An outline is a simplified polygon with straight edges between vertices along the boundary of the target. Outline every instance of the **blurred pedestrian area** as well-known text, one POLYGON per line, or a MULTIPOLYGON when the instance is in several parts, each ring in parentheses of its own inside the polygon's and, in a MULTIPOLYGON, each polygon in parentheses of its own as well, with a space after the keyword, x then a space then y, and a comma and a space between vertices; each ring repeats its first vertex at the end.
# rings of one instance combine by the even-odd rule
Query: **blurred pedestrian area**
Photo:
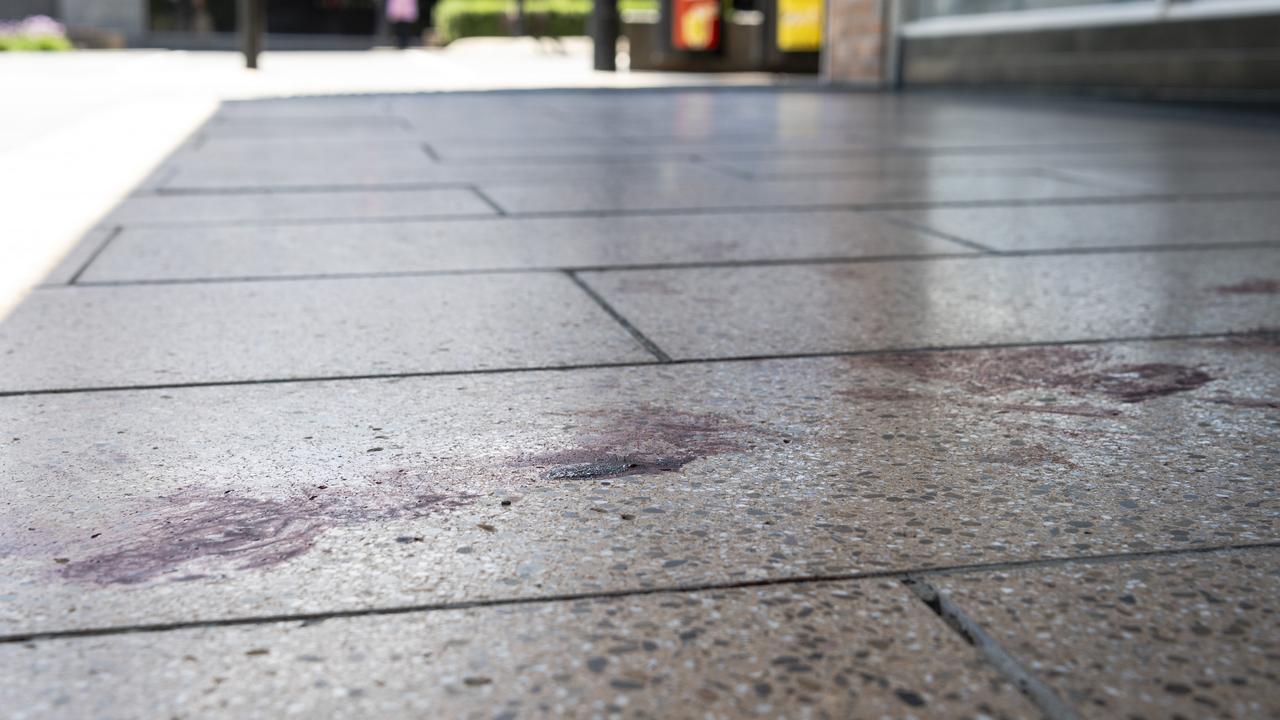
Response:
POLYGON ((258 72, 247 70, 239 52, 142 49, 61 53, 0 53, 0 94, 23 111, 0 113, 0 194, 6 201, 6 262, 0 265, 0 314, 45 274, 77 238, 149 174, 171 152, 214 113, 223 101, 274 97, 551 88, 614 88, 676 86, 741 86, 813 84, 812 80, 748 73, 595 72, 590 68, 591 44, 587 38, 461 38, 444 48, 416 48, 408 50, 266 52, 258 72))

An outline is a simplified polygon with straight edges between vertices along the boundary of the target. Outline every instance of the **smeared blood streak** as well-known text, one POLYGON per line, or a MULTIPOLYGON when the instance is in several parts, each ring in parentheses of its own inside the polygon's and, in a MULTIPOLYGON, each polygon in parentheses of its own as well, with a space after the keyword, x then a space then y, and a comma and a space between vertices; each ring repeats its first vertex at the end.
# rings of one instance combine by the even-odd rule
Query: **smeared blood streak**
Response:
POLYGON ((583 434, 573 448, 523 456, 511 463, 519 467, 550 467, 543 476, 555 480, 602 479, 680 471, 685 465, 698 459, 738 450, 738 436, 746 427, 724 417, 712 414, 692 413, 646 407, 591 413, 589 418, 595 421, 596 428, 583 434))
POLYGON ((302 496, 282 500, 190 493, 168 498, 168 504, 136 527, 123 529, 130 536, 111 549, 68 564, 59 570, 66 579, 107 584, 135 584, 152 580, 195 560, 219 559, 242 571, 273 566, 300 556, 312 548, 317 538, 331 527, 419 517, 469 504, 476 496, 468 494, 412 494, 407 498, 397 492, 383 492, 371 497, 336 494, 324 497, 302 496))

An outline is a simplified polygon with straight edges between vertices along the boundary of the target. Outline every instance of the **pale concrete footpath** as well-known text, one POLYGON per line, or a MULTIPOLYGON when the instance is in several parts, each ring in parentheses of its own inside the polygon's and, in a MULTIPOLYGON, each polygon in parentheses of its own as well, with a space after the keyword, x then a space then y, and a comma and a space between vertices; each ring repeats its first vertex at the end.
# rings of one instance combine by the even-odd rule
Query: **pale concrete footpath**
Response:
POLYGON ((1280 716, 1280 497, 1280 163, 1280 133, 1265 117, 1093 103, 755 88, 430 92, 227 100, 102 217, 0 326, 0 712, 11 718, 164 717, 1260 718, 1280 716))
POLYGON ((555 87, 640 87, 660 85, 769 85, 778 81, 763 75, 676 75, 640 72, 600 73, 591 71, 590 45, 584 38, 539 41, 531 39, 481 38, 459 41, 445 49, 357 52, 268 52, 262 56, 260 73, 243 69, 243 58, 236 53, 147 50, 78 52, 58 54, 8 53, 0 54, 0 94, 6 109, 0 116, 0 204, 4 209, 4 233, 0 240, 0 317, 53 266, 81 235, 228 100, 262 97, 555 87))

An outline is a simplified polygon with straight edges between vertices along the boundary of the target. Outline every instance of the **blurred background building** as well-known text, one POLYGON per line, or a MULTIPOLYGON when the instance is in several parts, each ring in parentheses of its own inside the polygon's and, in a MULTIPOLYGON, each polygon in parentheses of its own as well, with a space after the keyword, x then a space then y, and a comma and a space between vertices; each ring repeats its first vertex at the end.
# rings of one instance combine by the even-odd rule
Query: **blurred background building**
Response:
MULTIPOLYGON (((830 81, 875 86, 940 86, 1048 88, 1203 99, 1275 99, 1280 83, 1280 0, 825 0, 669 0, 619 0, 633 69, 820 72, 830 81)), ((0 0, 0 19, 46 14, 68 24, 74 39, 149 47, 231 49, 236 47, 237 0, 0 0)), ((444 42, 471 35, 578 35, 587 33, 592 0, 419 0, 421 20, 417 29, 428 42, 444 42)), ((268 49, 353 49, 386 43, 381 0, 268 0, 268 49)))

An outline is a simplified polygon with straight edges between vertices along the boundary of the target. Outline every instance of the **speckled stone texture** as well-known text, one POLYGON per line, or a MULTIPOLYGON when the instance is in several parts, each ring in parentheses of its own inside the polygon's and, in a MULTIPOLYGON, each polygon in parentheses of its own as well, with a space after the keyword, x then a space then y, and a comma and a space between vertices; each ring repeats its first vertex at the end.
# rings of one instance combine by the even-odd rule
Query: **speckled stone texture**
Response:
POLYGON ((465 370, 647 360, 651 357, 565 277, 547 273, 518 276, 350 279, 267 284, 253 283, 48 289, 26 301, 0 328, 0 346, 4 353, 0 390, 13 391, 393 373, 465 370), (65 352, 73 340, 79 351, 65 352))
POLYGON ((1202 200, 1124 204, 1086 204, 1051 207, 1035 206, 969 208, 935 208, 900 215, 914 223, 1001 251, 1052 250, 1066 248, 1109 248, 1184 245, 1280 244, 1275 228, 1280 224, 1280 203, 1274 199, 1256 200, 1202 200))
POLYGON ((316 717, 645 717, 889 717, 1016 718, 1034 716, 1034 708, 896 581, 882 580, 629 597, 399 615, 172 632, 159 645, 146 636, 125 636, 0 647, 0 672, 32 679, 27 684, 4 683, 0 698, 10 717, 219 715, 243 718, 316 717))
POLYGON ((642 265, 711 262, 752 262, 800 259, 857 258, 972 253, 971 247, 890 223, 884 219, 850 211, 748 216, 722 216, 507 219, 395 223, 373 229, 356 225, 192 228, 176 234, 170 229, 140 228, 125 230, 80 278, 83 283, 205 278, 282 277, 315 274, 433 272, 642 265))
POLYGON ((1254 115, 1086 102, 759 88, 751 90, 556 91, 292 98, 228 103, 91 232, 0 327, 0 716, 28 718, 645 718, 1252 718, 1276 716, 1280 436, 1280 135, 1254 115))
POLYGON ((583 278, 646 335, 675 358, 704 358, 1035 342, 1058 342, 1115 337, 1138 337, 1254 330, 1280 318, 1280 293, 1264 291, 1280 276, 1280 248, 1205 252, 1178 252, 1002 258, 940 259, 927 263, 909 262, 733 268, 688 268, 584 273, 583 278), (1249 291, 1259 281, 1263 292, 1249 291))
POLYGON ((103 221, 109 225, 180 225, 206 223, 237 223, 358 219, 412 218, 427 216, 493 215, 493 210, 485 201, 469 190, 442 188, 419 190, 385 190, 377 192, 350 190, 294 194, 137 195, 126 200, 103 221))
POLYGON ((1124 562, 1082 563, 936 578, 934 584, 958 603, 1086 717, 1176 717, 1263 718, 1280 716, 1280 664, 1280 548, 1270 548, 1170 558, 1146 558, 1124 562))
POLYGON ((209 618, 736 582, 1124 552, 1164 551, 1269 540, 1275 533, 1276 402, 1280 402, 1280 356, 1275 345, 1206 341, 1094 347, 1017 349, 491 375, 21 397, 0 404, 8 474, 15 479, 3 504, 0 619, 6 632, 182 620, 194 610, 209 618), (94 499, 72 515, 48 510, 94 499))

